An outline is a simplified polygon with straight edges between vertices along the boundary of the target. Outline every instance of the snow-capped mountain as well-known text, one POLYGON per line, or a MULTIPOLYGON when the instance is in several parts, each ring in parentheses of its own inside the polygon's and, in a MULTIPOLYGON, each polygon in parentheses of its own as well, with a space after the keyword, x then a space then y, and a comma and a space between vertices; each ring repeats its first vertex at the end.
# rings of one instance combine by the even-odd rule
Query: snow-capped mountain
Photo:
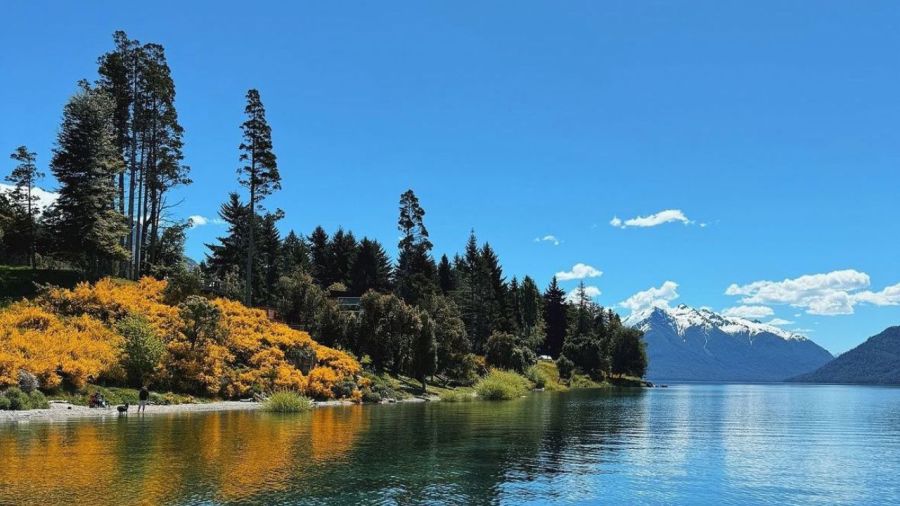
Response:
POLYGON ((625 319, 624 323, 644 331, 649 361, 648 378, 658 380, 729 381, 781 381, 816 369, 834 358, 829 352, 804 336, 771 325, 736 317, 724 316, 706 309, 695 309, 682 304, 674 308, 652 308, 634 313, 625 319))

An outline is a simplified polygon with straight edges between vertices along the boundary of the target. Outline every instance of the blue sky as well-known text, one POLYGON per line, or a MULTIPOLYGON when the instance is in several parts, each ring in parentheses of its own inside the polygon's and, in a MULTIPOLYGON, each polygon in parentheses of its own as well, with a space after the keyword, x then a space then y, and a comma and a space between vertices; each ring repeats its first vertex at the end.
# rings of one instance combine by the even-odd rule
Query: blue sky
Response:
MULTIPOLYGON (((286 212, 282 228, 308 232, 319 223, 331 232, 340 225, 395 247, 397 200, 402 191, 413 187, 424 205, 436 253, 461 251, 470 229, 497 249, 508 275, 532 274, 540 284, 582 262, 586 284, 597 287, 599 304, 630 305, 685 303, 738 313, 785 320, 833 352, 842 352, 890 325, 900 324, 900 198, 899 4, 895 2, 470 2, 214 3, 158 2, 155 8, 132 8, 121 2, 14 2, 4 4, 5 27, 0 33, 0 148, 9 152, 23 142, 38 152, 41 165, 48 162, 63 105, 81 78, 96 78, 96 57, 111 48, 111 32, 123 28, 132 38, 164 44, 177 86, 177 105, 186 133, 186 157, 196 184, 183 191, 175 217, 214 216, 229 191, 238 189, 235 173, 245 91, 257 87, 267 108, 284 189, 265 202, 286 212)), ((211 221, 190 231, 188 254, 198 260, 222 228, 211 221)))

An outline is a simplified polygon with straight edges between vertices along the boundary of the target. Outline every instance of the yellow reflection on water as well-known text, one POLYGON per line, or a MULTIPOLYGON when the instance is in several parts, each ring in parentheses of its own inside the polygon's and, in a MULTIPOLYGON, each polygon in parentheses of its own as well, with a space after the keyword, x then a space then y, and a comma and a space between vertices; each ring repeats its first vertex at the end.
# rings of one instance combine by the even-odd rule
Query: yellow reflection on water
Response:
POLYGON ((131 417, 113 421, 87 420, 63 424, 27 424, 0 428, 0 504, 12 503, 23 504, 55 503, 67 498, 92 504, 156 504, 190 501, 191 497, 214 497, 219 501, 238 501, 263 493, 283 491, 301 479, 311 467, 340 459, 349 452, 368 424, 362 406, 349 406, 338 408, 323 408, 301 415, 273 415, 262 413, 236 412, 196 415, 131 417))

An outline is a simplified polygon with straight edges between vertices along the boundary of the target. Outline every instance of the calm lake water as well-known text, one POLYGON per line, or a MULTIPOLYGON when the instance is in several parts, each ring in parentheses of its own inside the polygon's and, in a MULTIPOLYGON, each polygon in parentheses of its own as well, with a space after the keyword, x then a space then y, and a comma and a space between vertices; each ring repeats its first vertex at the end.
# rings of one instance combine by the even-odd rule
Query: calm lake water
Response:
POLYGON ((589 504, 900 504, 900 389, 834 386, 750 385, 674 385, 669 388, 615 392, 588 390, 559 394, 542 393, 511 402, 435 403, 325 408, 303 415, 283 416, 254 412, 237 412, 125 418, 0 426, 0 504, 296 504, 407 504, 560 503, 589 504))

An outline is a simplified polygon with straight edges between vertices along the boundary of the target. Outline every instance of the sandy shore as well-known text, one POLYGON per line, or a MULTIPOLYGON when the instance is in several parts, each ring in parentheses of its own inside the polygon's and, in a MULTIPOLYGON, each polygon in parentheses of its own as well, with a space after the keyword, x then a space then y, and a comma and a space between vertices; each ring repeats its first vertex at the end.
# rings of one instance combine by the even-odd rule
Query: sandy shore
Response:
MULTIPOLYGON (((51 402, 49 409, 14 411, 0 410, 0 423, 9 422, 48 421, 62 421, 75 418, 115 418, 120 416, 115 407, 103 408, 90 408, 62 402, 51 402)), ((262 404, 257 402, 219 401, 217 402, 171 405, 151 405, 146 407, 146 416, 162 414, 242 410, 251 410, 258 409, 262 404)), ((128 416, 144 416, 144 413, 137 415, 137 406, 130 406, 128 416)))
MULTIPOLYGON (((44 422, 56 422, 80 418, 116 418, 120 416, 114 405, 108 408, 91 408, 58 401, 51 401, 49 409, 45 409, 14 411, 0 410, 0 423, 37 421, 44 422)), ((137 406, 130 406, 127 416, 147 416, 167 414, 232 411, 243 410, 257 410, 263 405, 259 402, 233 401, 214 401, 216 402, 170 405, 148 405, 145 413, 137 414, 137 406)), ((347 405, 353 405, 352 401, 342 400, 316 402, 315 407, 329 407, 347 405)), ((413 397, 395 401, 400 403, 434 401, 440 400, 435 395, 428 398, 413 397)))

